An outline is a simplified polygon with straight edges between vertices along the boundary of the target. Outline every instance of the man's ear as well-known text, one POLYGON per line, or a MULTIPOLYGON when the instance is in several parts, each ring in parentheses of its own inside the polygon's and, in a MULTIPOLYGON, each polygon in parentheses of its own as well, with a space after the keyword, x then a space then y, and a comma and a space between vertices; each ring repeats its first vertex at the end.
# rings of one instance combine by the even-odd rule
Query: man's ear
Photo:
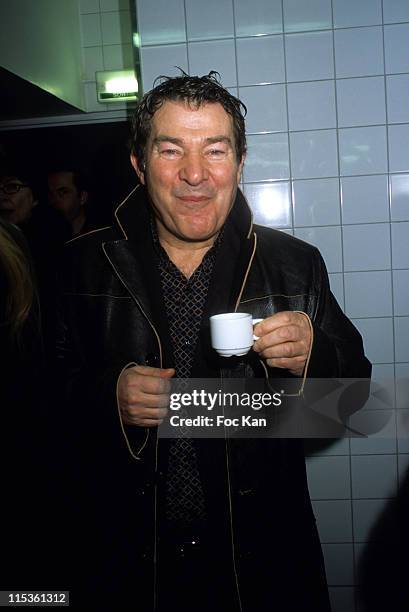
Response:
POLYGON ((133 167, 140 181, 144 186, 145 184, 145 175, 144 168, 145 167, 141 168, 137 159, 133 152, 132 154, 131 152, 130 160, 133 167))
POLYGON ((84 206, 88 200, 88 192, 84 190, 82 191, 81 191, 79 200, 81 206, 84 206))
POLYGON ((240 182, 244 164, 246 157, 246 153, 244 153, 239 164, 237 174, 237 183, 239 184, 240 182))

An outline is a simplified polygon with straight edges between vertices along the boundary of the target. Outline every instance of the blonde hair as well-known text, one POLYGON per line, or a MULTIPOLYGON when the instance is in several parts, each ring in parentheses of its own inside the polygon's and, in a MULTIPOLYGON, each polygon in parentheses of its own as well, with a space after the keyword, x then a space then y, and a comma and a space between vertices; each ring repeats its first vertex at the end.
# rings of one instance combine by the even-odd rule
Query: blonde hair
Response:
POLYGON ((34 300, 36 296, 31 267, 29 262, 23 250, 4 226, 0 224, 0 267, 6 281, 6 294, 4 302, 4 321, 1 323, 8 328, 11 340, 19 342, 24 324, 27 319, 34 300))

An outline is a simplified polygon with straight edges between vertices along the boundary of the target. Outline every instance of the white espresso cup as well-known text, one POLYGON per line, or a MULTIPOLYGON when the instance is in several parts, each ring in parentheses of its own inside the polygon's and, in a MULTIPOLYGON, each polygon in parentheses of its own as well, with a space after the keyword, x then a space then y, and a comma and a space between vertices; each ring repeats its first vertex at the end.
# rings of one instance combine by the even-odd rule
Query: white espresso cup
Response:
POLYGON ((225 357, 236 356, 243 356, 249 351, 253 344, 258 338, 253 332, 253 326, 264 319, 252 319, 252 314, 235 312, 233 313, 226 313, 215 315, 210 317, 210 322, 211 344, 218 354, 225 357))

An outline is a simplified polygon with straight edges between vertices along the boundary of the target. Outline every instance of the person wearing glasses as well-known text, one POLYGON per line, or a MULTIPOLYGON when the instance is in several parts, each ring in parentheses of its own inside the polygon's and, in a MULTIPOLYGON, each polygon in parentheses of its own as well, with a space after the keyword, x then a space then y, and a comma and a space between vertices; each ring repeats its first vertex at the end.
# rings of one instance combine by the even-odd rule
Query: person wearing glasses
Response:
POLYGON ((31 170, 13 160, 8 161, 5 165, 0 176, 0 219, 20 228, 28 245, 34 266, 34 272, 37 280, 46 355, 50 364, 55 361, 55 335, 56 323, 57 279, 61 254, 64 243, 71 237, 70 226, 58 213, 45 203, 40 202, 40 192, 39 183, 31 170))
POLYGON ((38 201, 34 194, 30 185, 25 181, 15 176, 4 176, 0 181, 0 216, 5 220, 15 225, 19 226, 28 222, 32 216, 33 208, 38 205, 38 201))

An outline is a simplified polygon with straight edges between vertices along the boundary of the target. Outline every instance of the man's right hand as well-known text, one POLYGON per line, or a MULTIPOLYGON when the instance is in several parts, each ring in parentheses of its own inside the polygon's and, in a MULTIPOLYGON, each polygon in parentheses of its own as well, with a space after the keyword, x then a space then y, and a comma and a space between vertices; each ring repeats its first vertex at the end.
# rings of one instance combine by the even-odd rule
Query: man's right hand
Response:
POLYGON ((170 383, 169 379, 176 373, 173 368, 164 369, 145 366, 134 366, 123 371, 118 380, 118 399, 121 415, 124 423, 128 425, 133 425, 145 427, 151 427, 160 425, 168 412, 167 408, 169 403, 170 383))

